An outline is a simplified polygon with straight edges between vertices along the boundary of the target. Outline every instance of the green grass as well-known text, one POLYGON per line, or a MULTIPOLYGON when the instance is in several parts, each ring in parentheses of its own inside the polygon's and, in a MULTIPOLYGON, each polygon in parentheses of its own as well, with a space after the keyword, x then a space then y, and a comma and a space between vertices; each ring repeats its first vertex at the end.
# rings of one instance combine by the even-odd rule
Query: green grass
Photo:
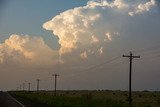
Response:
MULTIPOLYGON (((38 94, 35 92, 23 92, 13 91, 15 92, 10 92, 10 93, 26 100, 39 103, 46 104, 49 106, 58 107, 128 107, 128 92, 122 91, 58 91, 56 96, 55 97, 53 92, 42 91, 38 94)), ((151 92, 133 92, 132 97, 133 98, 132 105, 134 107, 160 107, 160 95, 159 93, 151 92)))

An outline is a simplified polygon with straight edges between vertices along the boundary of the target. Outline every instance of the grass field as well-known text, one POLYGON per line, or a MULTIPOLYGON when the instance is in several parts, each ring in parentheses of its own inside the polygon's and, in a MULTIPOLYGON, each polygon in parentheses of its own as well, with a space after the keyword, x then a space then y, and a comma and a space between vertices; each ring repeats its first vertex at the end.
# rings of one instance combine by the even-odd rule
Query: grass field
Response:
MULTIPOLYGON (((30 92, 14 91, 10 92, 11 94, 29 101, 35 102, 48 105, 48 106, 59 107, 128 107, 128 92, 124 91, 113 91, 107 90, 105 91, 59 91, 57 92, 57 96, 54 96, 54 93, 50 91, 41 91, 37 94, 36 92, 30 92)), ((136 91, 132 93, 132 107, 160 107, 160 93, 158 92, 147 92, 149 91, 137 92, 136 91)))

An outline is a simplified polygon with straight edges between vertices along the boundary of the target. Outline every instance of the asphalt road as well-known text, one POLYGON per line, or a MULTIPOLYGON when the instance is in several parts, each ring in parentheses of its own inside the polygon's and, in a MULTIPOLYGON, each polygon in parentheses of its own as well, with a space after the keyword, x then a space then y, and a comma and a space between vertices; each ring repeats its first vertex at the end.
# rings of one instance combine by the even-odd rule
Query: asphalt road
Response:
POLYGON ((23 105, 22 105, 10 95, 6 92, 0 92, 0 107, 23 107, 23 105))

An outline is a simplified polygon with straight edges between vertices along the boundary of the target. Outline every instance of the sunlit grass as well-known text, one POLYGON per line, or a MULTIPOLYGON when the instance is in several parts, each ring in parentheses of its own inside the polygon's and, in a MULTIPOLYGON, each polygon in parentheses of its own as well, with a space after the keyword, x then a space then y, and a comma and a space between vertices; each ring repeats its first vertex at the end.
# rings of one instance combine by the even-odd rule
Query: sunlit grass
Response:
MULTIPOLYGON (((53 92, 50 92, 42 91, 37 94, 36 92, 18 92, 14 91, 16 92, 10 92, 10 93, 15 95, 26 100, 32 101, 33 102, 45 104, 49 106, 60 107, 128 107, 128 92, 124 91, 58 91, 57 96, 56 95, 55 97, 53 92)), ((133 92, 133 102, 132 106, 135 107, 160 107, 160 94, 155 92, 133 92)))

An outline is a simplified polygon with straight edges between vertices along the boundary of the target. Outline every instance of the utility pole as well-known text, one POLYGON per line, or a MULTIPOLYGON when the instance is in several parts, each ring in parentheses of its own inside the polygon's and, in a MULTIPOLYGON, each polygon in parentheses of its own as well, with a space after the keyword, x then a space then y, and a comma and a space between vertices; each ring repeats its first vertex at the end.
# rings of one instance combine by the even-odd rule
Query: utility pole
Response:
POLYGON ((21 85, 20 83, 20 85, 20 92, 22 88, 21 85))
POLYGON ((29 81, 28 86, 28 91, 30 91, 30 87, 31 83, 29 81))
POLYGON ((39 91, 39 85, 40 79, 37 79, 37 95, 39 91))
POLYGON ((55 87, 54 92, 54 96, 56 96, 56 92, 57 82, 57 76, 60 76, 58 74, 54 74, 51 76, 54 76, 55 81, 55 85, 54 89, 55 87))
POLYGON ((132 103, 131 94, 131 90, 132 92, 131 88, 132 84, 131 86, 132 81, 131 83, 132 77, 132 60, 135 58, 140 58, 140 56, 134 56, 133 57, 132 52, 130 52, 130 55, 123 55, 123 57, 125 57, 129 58, 130 62, 129 75, 129 106, 131 107, 131 101, 132 103))
POLYGON ((25 83, 23 83, 23 92, 25 89, 25 83))

